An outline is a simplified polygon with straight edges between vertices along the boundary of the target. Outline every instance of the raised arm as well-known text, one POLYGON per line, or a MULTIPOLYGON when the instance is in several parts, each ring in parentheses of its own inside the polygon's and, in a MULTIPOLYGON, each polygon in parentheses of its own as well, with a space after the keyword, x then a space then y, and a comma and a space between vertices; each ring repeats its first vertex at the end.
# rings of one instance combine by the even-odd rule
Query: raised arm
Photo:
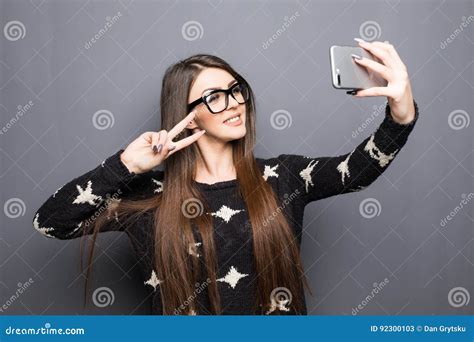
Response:
POLYGON ((92 233, 92 222, 100 214, 107 210, 108 222, 102 227, 101 231, 123 231, 127 228, 115 217, 114 208, 123 199, 136 199, 161 191, 162 171, 152 171, 140 174, 136 174, 128 169, 122 161, 120 156, 124 150, 122 148, 95 168, 69 182, 61 187, 44 202, 34 215, 33 224, 35 229, 47 237, 62 239, 73 239, 85 234, 92 233))
POLYGON ((46 200, 34 215, 33 222, 34 228, 45 236, 60 239, 70 239, 93 233, 93 220, 106 210, 108 222, 101 228, 101 232, 113 230, 122 231, 128 229, 128 224, 122 222, 115 216, 114 209, 122 199, 129 199, 133 200, 151 196, 163 190, 163 184, 164 172, 155 170, 164 160, 174 153, 190 145, 200 138, 206 132, 202 130, 175 142, 172 139, 181 132, 194 117, 196 112, 191 112, 174 126, 170 131, 162 130, 158 132, 149 131, 142 134, 129 144, 125 150, 121 149, 107 159, 97 167, 65 184, 46 200))
POLYGON ((334 195, 363 190, 375 181, 389 166, 405 144, 418 118, 418 105, 413 101, 415 108, 415 117, 410 123, 402 124, 394 121, 390 113, 390 107, 387 103, 384 119, 375 132, 365 139, 353 150, 345 154, 337 156, 311 157, 292 154, 281 154, 276 159, 279 164, 278 168, 283 175, 282 180, 289 183, 292 190, 298 189, 304 204, 320 199, 326 198, 334 195))

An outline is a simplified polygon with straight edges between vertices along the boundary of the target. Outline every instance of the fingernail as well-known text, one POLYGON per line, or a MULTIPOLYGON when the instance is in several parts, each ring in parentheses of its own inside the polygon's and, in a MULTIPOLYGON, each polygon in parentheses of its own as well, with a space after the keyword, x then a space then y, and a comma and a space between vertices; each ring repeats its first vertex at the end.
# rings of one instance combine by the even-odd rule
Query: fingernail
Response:
POLYGON ((171 151, 175 149, 176 147, 176 145, 170 147, 169 146, 168 151, 171 151))
POLYGON ((202 134, 206 133, 206 130, 202 130, 200 131, 204 133, 202 134))
POLYGON ((357 94, 357 90, 354 90, 350 91, 346 91, 346 94, 354 95, 357 94))
POLYGON ((360 38, 354 38, 355 41, 362 43, 367 43, 367 42, 360 38))
POLYGON ((356 54, 351 54, 352 57, 359 60, 363 58, 362 57, 356 54))
POLYGON ((153 151, 155 154, 158 153, 157 148, 157 146, 155 145, 153 145, 153 151))
POLYGON ((159 144, 157 149, 157 153, 160 153, 163 147, 163 144, 159 144))

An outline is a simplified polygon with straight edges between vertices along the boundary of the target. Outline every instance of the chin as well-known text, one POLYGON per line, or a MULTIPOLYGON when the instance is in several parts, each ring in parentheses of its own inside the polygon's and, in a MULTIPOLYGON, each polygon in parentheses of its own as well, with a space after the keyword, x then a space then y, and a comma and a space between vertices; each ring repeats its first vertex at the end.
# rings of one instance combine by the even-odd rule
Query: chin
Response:
POLYGON ((226 134, 225 136, 221 136, 221 139, 224 141, 231 141, 240 139, 246 136, 246 128, 244 127, 241 129, 235 129, 235 132, 233 132, 230 134, 226 134))

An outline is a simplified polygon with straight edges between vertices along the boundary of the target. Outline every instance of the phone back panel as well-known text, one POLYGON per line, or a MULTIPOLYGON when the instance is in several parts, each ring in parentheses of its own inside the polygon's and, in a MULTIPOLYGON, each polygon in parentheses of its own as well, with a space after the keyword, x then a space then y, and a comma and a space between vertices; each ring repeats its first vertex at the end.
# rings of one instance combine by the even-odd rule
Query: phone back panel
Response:
POLYGON ((356 54, 363 57, 375 60, 372 54, 360 47, 348 46, 331 46, 330 51, 330 56, 332 80, 333 86, 338 89, 365 89, 373 87, 383 86, 387 86, 387 81, 382 77, 376 73, 369 70, 365 67, 358 64, 353 60, 352 54, 356 54))

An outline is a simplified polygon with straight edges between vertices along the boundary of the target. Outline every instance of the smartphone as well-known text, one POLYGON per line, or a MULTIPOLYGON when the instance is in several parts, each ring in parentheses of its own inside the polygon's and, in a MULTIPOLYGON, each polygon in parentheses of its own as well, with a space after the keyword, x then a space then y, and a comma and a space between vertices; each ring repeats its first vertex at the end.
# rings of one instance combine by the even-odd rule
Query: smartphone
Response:
POLYGON ((374 87, 386 86, 387 82, 383 77, 354 61, 351 54, 355 54, 378 62, 372 54, 363 48, 354 46, 338 46, 334 45, 330 47, 330 61, 333 87, 337 89, 350 89, 354 90, 363 89, 374 87))

